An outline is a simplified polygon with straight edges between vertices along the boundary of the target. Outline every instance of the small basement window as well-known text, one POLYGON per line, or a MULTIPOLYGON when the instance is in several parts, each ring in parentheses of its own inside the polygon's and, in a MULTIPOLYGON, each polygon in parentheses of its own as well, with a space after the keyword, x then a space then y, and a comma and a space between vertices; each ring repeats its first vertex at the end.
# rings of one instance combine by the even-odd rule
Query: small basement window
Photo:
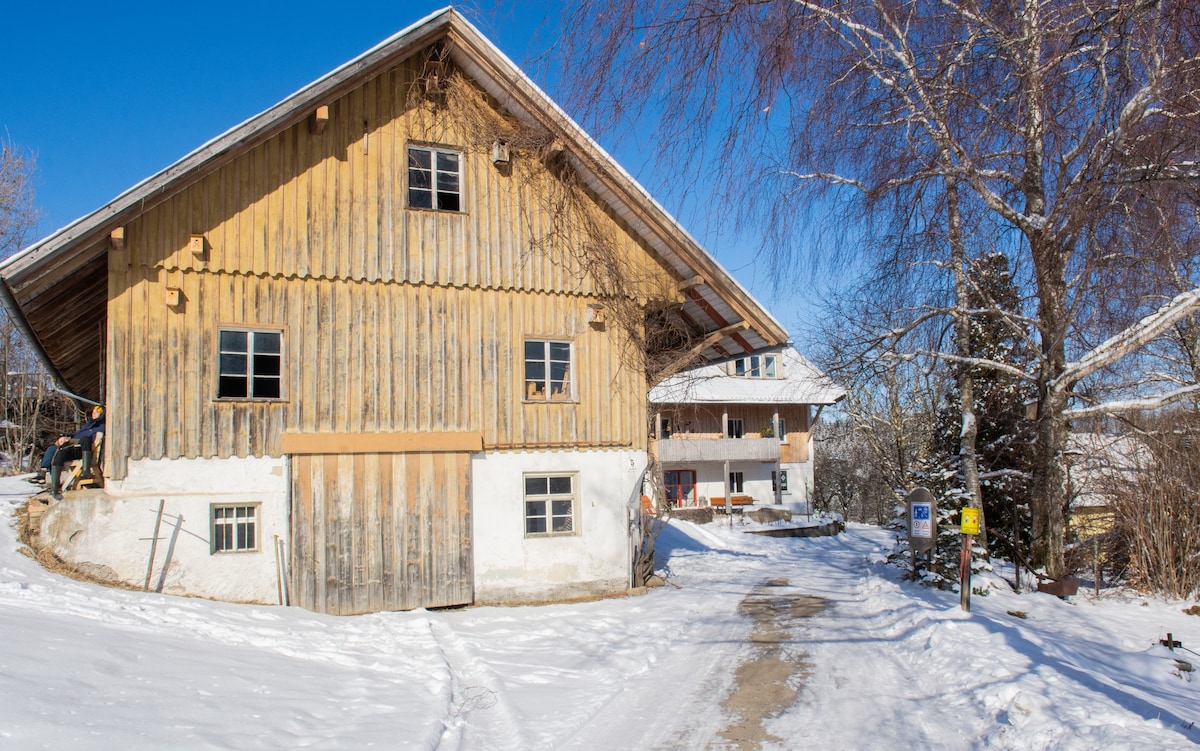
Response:
POLYGON ((215 505, 211 507, 212 525, 212 553, 257 551, 258 547, 257 521, 258 504, 250 505, 215 505))
POLYGON ((408 207, 456 212, 461 211, 461 155, 457 152, 427 147, 410 146, 408 150, 408 207))

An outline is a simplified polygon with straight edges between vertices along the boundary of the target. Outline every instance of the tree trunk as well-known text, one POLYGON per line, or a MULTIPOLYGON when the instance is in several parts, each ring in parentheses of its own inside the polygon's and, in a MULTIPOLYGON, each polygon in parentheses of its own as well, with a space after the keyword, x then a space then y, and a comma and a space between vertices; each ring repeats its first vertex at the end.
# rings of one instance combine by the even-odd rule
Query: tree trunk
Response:
POLYGON ((1067 493, 1064 460, 1068 431, 1068 422, 1064 415, 1070 384, 1060 381, 1066 365, 1065 340, 1069 323, 1066 294, 1064 250, 1045 242, 1043 238, 1035 236, 1031 240, 1040 302, 1038 312, 1040 340, 1042 359, 1038 382, 1039 396, 1034 453, 1031 501, 1032 529, 1031 562, 1033 566, 1043 566, 1048 576, 1058 578, 1065 574, 1064 556, 1065 512, 1067 493))
MULTIPOLYGON (((980 540, 986 550, 986 525, 979 479, 977 444, 978 426, 975 411, 974 380, 970 367, 963 361, 957 369, 961 423, 959 447, 959 459, 964 486, 969 498, 967 505, 980 509, 980 540)), ((948 232, 955 287, 955 306, 954 310, 957 354, 965 360, 972 356, 970 331, 969 295, 966 273, 966 255, 959 208, 957 180, 950 176, 947 181, 948 232)))

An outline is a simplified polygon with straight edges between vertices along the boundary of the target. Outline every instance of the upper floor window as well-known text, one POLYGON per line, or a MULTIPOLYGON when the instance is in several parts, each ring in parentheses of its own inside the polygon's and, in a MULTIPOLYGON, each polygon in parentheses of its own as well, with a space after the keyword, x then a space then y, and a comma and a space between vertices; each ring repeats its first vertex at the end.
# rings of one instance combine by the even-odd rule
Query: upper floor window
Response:
POLYGON ((743 438, 745 434, 743 418, 728 418, 726 425, 726 438, 743 438))
POLYGON ((572 368, 572 343, 567 341, 525 340, 525 399, 530 400, 568 400, 572 398, 571 374, 572 368))
POLYGON ((754 355, 734 361, 733 375, 740 377, 773 379, 778 377, 777 360, 777 355, 754 355))
POLYGON ((219 333, 219 375, 217 398, 281 399, 282 395, 281 382, 282 332, 232 329, 221 329, 219 333))
POLYGON ((408 150, 408 199, 410 207, 456 212, 461 210, 461 155, 456 152, 426 147, 410 146, 408 150))

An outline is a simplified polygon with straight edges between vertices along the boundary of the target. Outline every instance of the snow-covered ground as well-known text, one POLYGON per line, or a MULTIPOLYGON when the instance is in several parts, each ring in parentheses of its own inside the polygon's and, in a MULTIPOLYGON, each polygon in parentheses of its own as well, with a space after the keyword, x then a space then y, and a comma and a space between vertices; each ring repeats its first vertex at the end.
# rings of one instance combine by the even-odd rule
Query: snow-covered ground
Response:
POLYGON ((555 606, 424 611, 338 618, 288 608, 237 605, 111 589, 53 576, 19 553, 8 511, 23 502, 31 486, 11 477, 0 484, 0 738, 3 749, 656 749, 757 748, 756 742, 727 740, 728 702, 737 668, 761 647, 748 640, 754 620, 739 603, 770 579, 781 596, 814 595, 829 602, 816 616, 789 620, 783 654, 809 664, 797 701, 764 723, 764 748, 877 749, 907 748, 1108 749, 1188 748, 1200 743, 1200 682, 1175 668, 1176 656, 1200 663, 1200 655, 1157 645, 1167 632, 1200 652, 1200 618, 1180 612, 1188 603, 1168 603, 1112 594, 1095 601, 1084 593, 1067 603, 1046 595, 1000 592, 973 599, 973 613, 959 611, 957 595, 904 583, 883 561, 892 536, 884 530, 854 525, 838 538, 772 538, 747 535, 740 526, 674 524, 660 536, 660 563, 671 584, 640 597, 555 606))

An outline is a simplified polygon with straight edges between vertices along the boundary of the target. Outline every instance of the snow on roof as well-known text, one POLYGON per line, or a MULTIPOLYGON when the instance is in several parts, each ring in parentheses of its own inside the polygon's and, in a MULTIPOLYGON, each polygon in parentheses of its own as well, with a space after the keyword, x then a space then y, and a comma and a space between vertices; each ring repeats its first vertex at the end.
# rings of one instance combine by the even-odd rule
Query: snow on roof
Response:
POLYGON ((648 400, 653 403, 749 403, 830 405, 845 397, 847 391, 830 379, 792 347, 787 347, 778 352, 761 354, 778 354, 782 360, 782 378, 748 378, 727 374, 725 363, 707 365, 678 373, 651 389, 648 400))

